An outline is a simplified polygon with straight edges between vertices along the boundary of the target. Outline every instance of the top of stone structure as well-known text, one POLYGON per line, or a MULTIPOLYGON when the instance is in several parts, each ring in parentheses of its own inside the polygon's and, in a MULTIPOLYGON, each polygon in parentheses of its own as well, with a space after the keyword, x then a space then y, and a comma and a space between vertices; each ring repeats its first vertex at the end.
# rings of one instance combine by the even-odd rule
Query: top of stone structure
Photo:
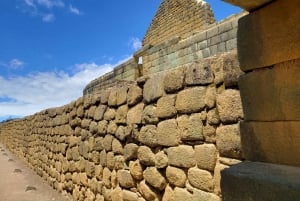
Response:
POLYGON ((144 37, 143 42, 143 46, 150 45, 154 46, 169 40, 175 37, 179 37, 182 39, 187 38, 202 30, 207 26, 215 22, 213 13, 209 4, 202 0, 163 0, 160 5, 144 37))
POLYGON ((274 0, 222 0, 226 2, 227 2, 236 6, 238 6, 244 9, 245 10, 249 11, 253 11, 263 6, 268 3, 269 3, 274 0))

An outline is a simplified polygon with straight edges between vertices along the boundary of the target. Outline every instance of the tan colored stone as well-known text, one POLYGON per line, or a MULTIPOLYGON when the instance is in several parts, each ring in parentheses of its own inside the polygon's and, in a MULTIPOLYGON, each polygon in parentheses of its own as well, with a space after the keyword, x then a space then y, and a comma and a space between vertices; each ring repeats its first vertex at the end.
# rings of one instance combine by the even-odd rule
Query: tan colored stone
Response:
POLYGON ((157 124, 159 120, 158 119, 156 112, 157 108, 153 105, 149 105, 147 106, 146 106, 142 114, 142 123, 147 124, 157 124))
POLYGON ((166 176, 170 184, 171 184, 178 187, 185 187, 185 184, 187 177, 184 171, 184 170, 177 168, 169 166, 168 166, 166 170, 166 176))
POLYGON ((176 95, 168 95, 160 98, 157 102, 157 116, 160 118, 169 118, 175 116, 177 113, 177 111, 175 107, 176 95))
POLYGON ((123 124, 125 124, 127 120, 128 106, 126 105, 122 105, 124 106, 120 106, 117 110, 116 115, 116 123, 123 124))
POLYGON ((100 121, 98 123, 98 134, 103 136, 104 135, 106 134, 108 125, 108 121, 104 120, 100 121))
POLYGON ((174 193, 172 188, 168 185, 167 185, 165 189, 165 191, 163 195, 162 201, 175 201, 174 198, 174 193))
POLYGON ((96 106, 91 106, 88 110, 88 118, 92 119, 94 116, 96 108, 96 106))
POLYGON ((181 139, 185 141, 185 140, 189 141, 198 140, 202 140, 204 139, 203 132, 203 125, 201 117, 201 114, 197 113, 198 114, 192 114, 190 117, 186 115, 183 115, 177 118, 178 127, 180 131, 181 135, 181 139))
POLYGON ((229 89, 222 92, 222 93, 217 95, 217 107, 220 117, 221 121, 225 123, 235 123, 239 121, 241 119, 243 119, 243 113, 241 101, 240 92, 237 90, 231 89, 229 89))
POLYGON ((127 86, 123 86, 117 89, 117 104, 118 106, 123 104, 127 102, 127 94, 128 88, 127 86))
POLYGON ((114 138, 112 142, 112 151, 116 154, 123 154, 123 147, 120 141, 114 138))
POLYGON ((102 178, 103 174, 103 167, 100 165, 96 165, 95 168, 95 175, 98 180, 102 180, 103 176, 102 178))
POLYGON ((203 129, 203 133, 205 141, 206 142, 211 143, 215 143, 216 141, 216 130, 215 126, 212 126, 208 124, 209 125, 204 126, 203 129))
POLYGON ((207 108, 211 108, 215 107, 216 103, 216 90, 215 86, 211 87, 208 87, 206 91, 205 100, 205 104, 207 108))
POLYGON ((71 136, 69 137, 68 138, 69 148, 71 148, 75 146, 78 146, 79 144, 80 138, 75 136, 71 136))
POLYGON ((85 171, 87 175, 89 178, 93 178, 95 174, 95 167, 94 163, 90 162, 86 162, 85 164, 86 166, 85 167, 85 171))
POLYGON ((112 150, 112 142, 114 138, 112 137, 114 136, 109 135, 105 135, 105 137, 103 139, 103 144, 104 148, 107 152, 112 150))
POLYGON ((155 76, 154 76, 147 80, 144 86, 143 95, 144 98, 147 103, 149 103, 156 100, 162 96, 165 92, 164 91, 163 82, 163 78, 164 78, 163 74, 159 74, 155 76))
POLYGON ((98 151, 102 151, 104 148, 103 141, 103 137, 99 137, 95 138, 94 150, 98 151))
POLYGON ((213 171, 215 167, 217 158, 217 150, 214 144, 202 144, 204 145, 199 145, 195 146, 194 151, 195 149, 195 156, 197 164, 197 165, 199 168, 208 170, 213 171))
POLYGON ((112 188, 116 188, 118 185, 117 173, 116 170, 112 170, 111 175, 111 180, 112 188))
POLYGON ((157 141, 159 145, 168 146, 175 146, 179 144, 180 138, 180 133, 175 119, 173 119, 169 120, 161 121, 158 125, 157 132, 158 130, 157 137, 157 141))
POLYGON ((124 167, 124 165, 125 161, 123 156, 121 155, 116 155, 118 156, 114 156, 114 168, 117 170, 123 169, 124 167))
POLYGON ((138 189, 138 190, 144 198, 148 201, 148 200, 151 201, 158 201, 159 199, 159 195, 155 192, 146 184, 145 180, 144 180, 137 185, 138 189))
POLYGON ((192 87, 194 88, 189 88, 179 92, 177 96, 175 107, 179 113, 191 113, 201 111, 205 106, 205 100, 206 88, 202 87, 192 87))
POLYGON ((80 181, 81 185, 86 186, 88 186, 88 178, 86 173, 79 173, 80 179, 80 181))
POLYGON ((103 165, 101 166, 106 167, 107 165, 107 160, 106 151, 104 150, 103 149, 100 153, 100 165, 103 165))
POLYGON ((204 61, 197 63, 199 62, 195 62, 188 66, 186 70, 186 76, 185 81, 187 85, 206 85, 211 83, 215 80, 214 79, 211 67, 209 61, 204 60, 204 61))
POLYGON ((175 187, 174 190, 174 196, 173 194, 174 200, 179 201, 193 201, 192 198, 193 200, 193 195, 190 193, 185 189, 177 187, 175 187))
POLYGON ((167 167, 168 163, 168 158, 166 154, 162 151, 161 151, 156 154, 155 155, 155 166, 158 168, 163 168, 167 167))
POLYGON ((148 183, 152 186, 157 189, 162 190, 166 187, 166 180, 162 174, 154 167, 147 167, 145 171, 144 170, 143 175, 147 183, 148 183))
POLYGON ((103 170, 103 175, 102 180, 104 183, 105 187, 110 188, 111 188, 111 171, 107 168, 105 167, 103 170))
POLYGON ((158 145, 157 138, 157 127, 154 125, 147 125, 143 127, 142 127, 138 136, 138 141, 148 146, 153 147, 157 146, 158 145))
POLYGON ((242 154, 241 141, 239 124, 236 124, 232 125, 227 125, 219 127, 218 127, 216 131, 217 139, 216 141, 219 152, 221 156, 226 156, 228 157, 241 159, 242 158, 242 154))
POLYGON ((106 113, 107 106, 105 105, 100 105, 96 108, 93 119, 97 121, 103 120, 104 116, 105 111, 106 113))
POLYGON ((210 172, 196 168, 190 168, 188 171, 188 179, 191 185, 201 190, 208 191, 208 192, 212 192, 214 187, 213 178, 213 177, 210 172))
POLYGON ((107 109, 104 114, 104 120, 109 120, 107 121, 115 119, 116 114, 116 110, 111 108, 107 108, 107 109))
POLYGON ((183 68, 178 68, 173 70, 169 72, 168 71, 168 75, 164 77, 163 84, 164 84, 164 88, 166 92, 172 92, 180 90, 183 86, 184 82, 184 73, 183 68))
POLYGON ((155 156, 151 149, 149 147, 145 146, 140 146, 138 149, 137 156, 141 164, 142 163, 143 165, 150 166, 154 166, 155 164, 155 156))
POLYGON ((248 160, 255 161, 259 161, 278 164, 282 164, 300 167, 300 135, 299 137, 300 121, 278 121, 276 122, 241 122, 241 132, 242 146, 245 157, 248 160))
POLYGON ((113 152, 108 152, 106 156, 107 158, 107 167, 111 170, 113 170, 115 165, 114 154, 113 152))
POLYGON ((196 163, 195 156, 195 152, 192 146, 184 145, 180 145, 180 146, 168 148, 167 153, 169 161, 169 164, 174 166, 177 167, 189 168, 194 166, 196 163))
POLYGON ((130 172, 133 177, 138 180, 142 180, 143 178, 143 168, 139 161, 140 160, 135 160, 137 161, 131 161, 129 162, 129 166, 130 172))
POLYGON ((118 128, 117 123, 116 125, 115 121, 110 121, 107 127, 107 133, 113 135, 115 135, 118 128))
POLYGON ((221 171, 225 169, 225 168, 229 168, 230 167, 219 163, 217 163, 215 168, 214 171, 214 183, 215 187, 214 191, 217 195, 221 195, 221 171))
POLYGON ((125 188, 131 188, 135 186, 135 183, 132 177, 132 176, 128 170, 118 170, 117 175, 118 180, 120 185, 121 186, 125 188))
POLYGON ((131 85, 133 86, 130 86, 128 91, 127 98, 127 102, 129 106, 131 106, 136 104, 141 101, 143 97, 142 90, 140 87, 136 85, 131 85))
POLYGON ((300 82, 299 78, 300 76, 300 59, 286 62, 280 64, 276 64, 274 68, 267 68, 252 72, 240 77, 239 84, 241 91, 244 112, 245 114, 245 120, 250 121, 291 121, 300 120, 300 105, 299 100, 300 82))
POLYGON ((136 159, 137 157, 137 155, 138 145, 137 145, 133 143, 128 143, 130 144, 126 144, 124 148, 124 157, 125 161, 131 160, 132 159, 136 159))
POLYGON ((142 114, 144 107, 144 103, 141 103, 137 105, 129 109, 129 110, 127 114, 127 123, 128 125, 135 124, 140 124, 142 121, 142 114))
POLYGON ((221 201, 220 197, 219 197, 216 195, 215 194, 206 192, 201 190, 195 189, 193 191, 193 201, 221 201))
POLYGON ((138 201, 138 195, 135 193, 127 190, 123 190, 122 193, 123 201, 138 201))
POLYGON ((258 68, 266 67, 278 63, 299 58, 300 56, 300 40, 298 36, 300 26, 297 19, 300 19, 300 14, 298 11, 299 1, 295 0, 291 0, 289 1, 274 1, 267 6, 263 7, 249 15, 246 15, 239 20, 238 43, 239 46, 238 51, 241 69, 244 71, 249 71, 258 68), (273 16, 275 12, 277 16, 273 16), (282 24, 286 24, 283 28, 282 24))
POLYGON ((131 131, 129 127, 121 126, 119 126, 116 131, 115 134, 115 135, 119 140, 124 141, 126 137, 130 135, 131 133, 131 131))
POLYGON ((216 108, 213 109, 208 111, 207 116, 207 122, 211 125, 216 125, 220 124, 220 118, 218 112, 216 108))
POLYGON ((115 88, 113 88, 110 92, 108 99, 108 105, 111 106, 117 106, 117 89, 115 88))

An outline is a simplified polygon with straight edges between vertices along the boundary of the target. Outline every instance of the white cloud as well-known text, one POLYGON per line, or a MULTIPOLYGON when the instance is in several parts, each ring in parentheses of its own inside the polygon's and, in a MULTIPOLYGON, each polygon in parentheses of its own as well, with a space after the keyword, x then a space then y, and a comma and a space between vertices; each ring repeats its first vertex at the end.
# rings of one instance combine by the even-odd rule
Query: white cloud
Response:
POLYGON ((24 66, 24 62, 18 59, 12 59, 9 63, 9 68, 13 69, 17 69, 25 67, 24 66))
POLYGON ((36 7, 34 3, 34 0, 24 0, 25 4, 31 7, 35 8, 36 7))
POLYGON ((57 7, 64 7, 64 2, 60 0, 36 0, 36 3, 41 6, 44 6, 48 8, 57 7))
POLYGON ((45 22, 52 22, 56 19, 55 18, 54 14, 45 14, 44 16, 43 14, 42 20, 45 22))
POLYGON ((76 15, 80 15, 83 13, 81 12, 80 11, 78 8, 74 7, 71 5, 69 7, 69 11, 74 14, 76 15))
POLYGON ((129 43, 132 49, 135 51, 139 50, 142 46, 142 43, 140 39, 135 37, 134 37, 130 39, 129 43))
POLYGON ((0 120, 10 117, 21 117, 33 114, 47 108, 62 106, 80 97, 85 86, 92 80, 112 70, 114 66, 121 64, 129 58, 127 58, 115 64, 110 64, 98 65, 95 63, 86 63, 74 65, 75 72, 72 75, 63 71, 59 72, 44 72, 36 73, 24 76, 19 76, 11 78, 5 78, 0 76, 0 120))

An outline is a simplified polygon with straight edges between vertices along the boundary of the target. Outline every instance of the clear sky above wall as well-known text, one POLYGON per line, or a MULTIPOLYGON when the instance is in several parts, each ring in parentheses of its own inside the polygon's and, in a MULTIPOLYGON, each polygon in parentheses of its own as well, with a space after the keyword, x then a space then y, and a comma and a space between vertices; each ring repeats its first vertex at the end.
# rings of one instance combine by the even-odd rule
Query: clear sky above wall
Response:
MULTIPOLYGON (((63 105, 81 96, 83 88, 88 82, 104 73, 109 71, 116 65, 123 62, 139 49, 144 35, 161 1, 157 0, 132 0, 128 1, 118 0, 105 1, 93 0, 0 0, 0 25, 1 29, 0 42, 0 120, 32 114, 46 108, 63 105)), ((234 13, 238 13, 242 10, 218 0, 207 0, 213 10, 218 21, 234 13)))

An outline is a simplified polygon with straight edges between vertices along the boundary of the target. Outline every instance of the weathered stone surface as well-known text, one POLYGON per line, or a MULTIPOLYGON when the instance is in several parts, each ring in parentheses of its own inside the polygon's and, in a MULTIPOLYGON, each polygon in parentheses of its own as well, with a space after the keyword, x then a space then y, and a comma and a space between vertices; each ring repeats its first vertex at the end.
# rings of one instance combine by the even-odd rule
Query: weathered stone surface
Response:
POLYGON ((300 120, 300 78, 300 59, 277 64, 274 68, 267 68, 252 72, 245 75, 240 78, 239 83, 241 91, 244 112, 245 114, 245 120, 250 121, 289 121, 300 120))
POLYGON ((300 195, 300 183, 299 185, 300 177, 300 171, 299 167, 286 166, 267 163, 251 162, 244 162, 239 164, 225 170, 221 172, 222 176, 221 182, 222 190, 222 196, 224 201, 258 200, 286 201, 291 201, 299 199, 300 195))
POLYGON ((116 113, 115 109, 109 108, 105 111, 104 116, 104 120, 109 120, 107 121, 112 120, 115 118, 116 114, 116 113))
POLYGON ((127 190, 123 190, 122 193, 122 195, 123 201, 138 201, 138 195, 135 193, 127 190))
POLYGON ((103 139, 103 144, 104 148, 107 152, 112 150, 112 144, 113 136, 109 135, 105 135, 105 137, 103 139))
POLYGON ((106 154, 107 160, 107 167, 111 170, 113 170, 115 166, 114 153, 113 152, 109 152, 106 154))
POLYGON ((160 98, 157 102, 157 116, 160 118, 169 118, 175 116, 177 113, 177 111, 175 107, 176 95, 167 95, 169 96, 164 96, 160 98))
POLYGON ((185 189, 177 187, 175 187, 173 196, 174 200, 175 201, 175 200, 178 201, 186 201, 190 200, 192 201, 193 199, 193 195, 190 193, 185 189))
POLYGON ((213 171, 215 167, 217 158, 217 150, 214 144, 202 144, 204 145, 199 145, 195 146, 194 151, 195 149, 195 156, 197 164, 197 165, 199 168, 208 170, 213 171))
POLYGON ((195 189, 193 191, 193 201, 221 201, 220 197, 219 197, 216 195, 215 194, 206 192, 201 190, 195 189))
POLYGON ((177 168, 169 166, 168 166, 166 170, 166 176, 168 180, 170 183, 171 184, 178 187, 185 187, 185 184, 187 177, 184 171, 184 170, 177 168))
POLYGON ((139 160, 143 165, 150 166, 154 166, 155 164, 155 156, 151 149, 149 147, 145 146, 140 146, 138 149, 137 156, 139 160))
POLYGON ((215 143, 216 141, 216 130, 215 126, 212 126, 208 124, 209 125, 204 126, 203 129, 203 133, 205 141, 206 142, 211 143, 215 143))
POLYGON ((179 144, 180 138, 180 133, 175 119, 173 119, 169 120, 162 121, 158 124, 157 131, 157 142, 159 145, 168 146, 175 146, 179 144))
POLYGON ((240 67, 237 56, 236 52, 230 53, 225 55, 224 60, 223 68, 224 76, 224 81, 225 87, 233 87, 238 85, 238 81, 239 77, 244 73, 240 70, 240 67))
POLYGON ((183 87, 184 79, 184 73, 183 68, 177 68, 179 69, 175 69, 168 73, 168 76, 165 76, 163 82, 165 91, 168 92, 173 92, 179 90, 183 87))
POLYGON ((140 132, 138 136, 138 141, 148 146, 153 147, 157 146, 158 145, 157 138, 157 127, 154 125, 147 125, 143 127, 142 127, 140 132))
POLYGON ((159 200, 159 195, 155 192, 146 184, 145 180, 144 180, 137 185, 138 186, 138 190, 141 194, 146 200, 150 200, 152 201, 159 200))
POLYGON ((208 61, 203 61, 200 63, 194 63, 187 67, 186 71, 186 76, 185 80, 186 84, 191 85, 206 85, 211 83, 215 80, 214 79, 211 67, 208 61))
POLYGON ((239 20, 238 39, 238 52, 241 69, 245 71, 268 66, 272 66, 273 64, 295 59, 300 57, 300 38, 297 36, 300 30, 300 26, 298 22, 300 15, 297 8, 299 7, 299 1, 293 0, 287 1, 275 1, 268 5, 248 15, 246 15, 239 20), (274 17, 274 13, 276 13, 276 17, 274 17), (285 27, 281 25, 285 23, 285 27))
POLYGON ((182 140, 190 141, 197 140, 202 140, 204 139, 203 132, 203 125, 200 112, 195 114, 192 114, 190 117, 186 115, 183 115, 177 118, 178 127, 180 131, 182 140))
POLYGON ((124 167, 124 165, 125 161, 123 156, 121 155, 116 155, 118 156, 114 156, 114 168, 117 170, 123 169, 124 167))
POLYGON ((120 106, 117 110, 116 115, 116 123, 123 124, 124 124, 128 121, 127 120, 128 106, 126 105, 122 105, 124 106, 120 106))
POLYGON ((168 164, 168 158, 166 154, 162 151, 161 151, 156 154, 155 155, 155 166, 158 168, 165 168, 168 164))
POLYGON ((98 124, 98 134, 101 135, 105 135, 107 131, 108 123, 106 120, 101 120, 103 121, 99 121, 98 124))
POLYGON ((216 139, 218 149, 221 156, 226 156, 234 158, 242 158, 241 140, 239 124, 235 124, 233 125, 227 125, 219 127, 216 129, 217 141, 216 139))
POLYGON ((195 152, 192 146, 184 145, 179 145, 181 146, 168 148, 167 153, 169 161, 169 164, 174 166, 177 167, 189 168, 194 166, 196 163, 195 156, 195 152))
POLYGON ((163 190, 167 184, 165 179, 159 171, 154 167, 147 167, 145 171, 144 170, 143 175, 146 181, 147 182, 152 186, 160 190, 163 190))
POLYGON ((142 114, 142 123, 147 124, 154 124, 158 123, 158 118, 156 114, 157 107, 156 109, 156 107, 152 105, 147 105, 149 106, 146 106, 142 114))
POLYGON ((216 125, 220 124, 220 119, 217 109, 214 108, 214 109, 208 111, 207 116, 207 122, 211 125, 216 125))
POLYGON ((241 135, 243 151, 246 159, 254 161, 259 161, 280 164, 284 164, 294 166, 300 166, 300 152, 299 148, 300 144, 300 135, 299 137, 300 121, 278 121, 276 122, 241 122, 241 135))
POLYGON ((117 90, 115 87, 112 91, 111 89, 108 99, 108 105, 111 106, 117 106, 117 90))
POLYGON ((98 124, 96 122, 93 121, 90 123, 89 130, 92 134, 94 134, 98 133, 98 124))
POLYGON ((123 199, 122 189, 119 187, 118 187, 114 189, 111 194, 111 200, 114 201, 122 201, 123 199))
POLYGON ((238 90, 229 89, 222 92, 222 93, 217 95, 217 107, 220 117, 221 121, 225 123, 234 123, 243 118, 243 112, 242 107, 240 94, 238 90))
POLYGON ((220 163, 217 163, 214 170, 214 183, 215 187, 214 192, 215 193, 218 195, 221 195, 221 171, 222 171, 227 168, 229 168, 229 166, 224 165, 220 163))
POLYGON ((137 145, 133 143, 128 143, 130 144, 126 144, 124 148, 124 157, 125 161, 133 159, 136 159, 137 157, 138 145, 137 145))
POLYGON ((115 134, 115 135, 118 139, 122 141, 125 140, 126 137, 131 134, 130 130, 128 130, 128 127, 123 126, 119 126, 116 131, 115 134))
POLYGON ((108 125, 107 126, 107 134, 115 135, 118 128, 118 126, 115 121, 110 121, 108 125))
POLYGON ((117 89, 117 105, 121 105, 127 102, 127 95, 128 87, 126 86, 124 86, 117 89))
POLYGON ((123 154, 123 147, 120 141, 114 138, 112 142, 112 151, 116 154, 123 154))
POLYGON ((125 188, 129 188, 134 187, 135 184, 133 179, 129 171, 127 170, 118 170, 117 175, 118 180, 120 184, 120 186, 124 187, 125 188))
POLYGON ((196 168, 190 168, 188 171, 188 179, 191 185, 201 190, 207 191, 212 193, 214 185, 213 181, 213 177, 210 172, 196 168))
POLYGON ((137 161, 131 161, 129 162, 129 166, 130 172, 133 177, 138 180, 142 180, 143 178, 143 168, 139 161, 140 160, 135 160, 137 161))
POLYGON ((102 181, 103 181, 105 186, 108 188, 112 187, 111 186, 111 171, 107 168, 105 167, 103 170, 103 176, 102 181))
POLYGON ((144 98, 147 103, 149 103, 156 100, 162 96, 164 94, 163 79, 164 76, 161 74, 157 74, 159 75, 154 76, 147 80, 144 86, 143 95, 144 98))
POLYGON ((196 87, 192 88, 189 88, 179 92, 177 96, 176 102, 175 106, 178 112, 183 113, 191 113, 201 111, 205 106, 205 100, 206 88, 202 87, 196 87))
POLYGON ((174 201, 174 193, 172 189, 168 184, 165 189, 164 195, 163 196, 162 201, 174 201))
POLYGON ((132 108, 130 108, 127 114, 127 123, 128 125, 135 124, 141 124, 142 120, 142 115, 144 107, 145 106, 144 103, 141 103, 137 105, 132 108))
POLYGON ((142 90, 139 86, 135 85, 131 85, 133 86, 130 86, 128 91, 127 98, 127 102, 129 106, 135 105, 136 104, 140 101, 141 101, 143 97, 142 90))
POLYGON ((205 104, 207 108, 211 108, 215 107, 216 103, 216 89, 213 85, 213 87, 207 87, 205 98, 205 104))
POLYGON ((105 111, 106 111, 107 107, 106 105, 99 105, 95 110, 93 118, 95 119, 93 120, 99 121, 103 119, 105 111))

